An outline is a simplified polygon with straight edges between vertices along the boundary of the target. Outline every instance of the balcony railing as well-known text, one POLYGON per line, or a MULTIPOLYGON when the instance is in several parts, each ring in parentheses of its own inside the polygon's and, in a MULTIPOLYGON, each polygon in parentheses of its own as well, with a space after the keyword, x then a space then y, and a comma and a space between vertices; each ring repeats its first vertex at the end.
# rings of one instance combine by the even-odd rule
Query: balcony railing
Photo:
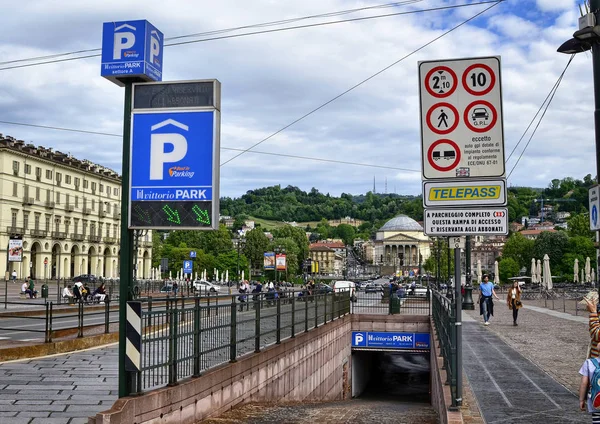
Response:
POLYGON ((48 209, 54 209, 55 207, 55 202, 53 201, 46 201, 45 203, 45 207, 48 209))
POLYGON ((7 233, 11 234, 12 235, 23 235, 24 233, 24 229, 23 227, 9 226, 7 228, 7 233))
POLYGON ((94 235, 90 235, 89 238, 88 238, 91 243, 97 243, 101 242, 102 238, 102 236, 94 235))
POLYGON ((36 229, 31 229, 30 231, 30 235, 33 237, 43 237, 41 238, 47 237, 48 231, 44 230, 36 229))
POLYGON ((71 233, 71 239, 75 241, 83 241, 85 239, 85 235, 83 234, 75 233, 71 233))
POLYGON ((86 215, 92 214, 90 213, 92 212, 91 208, 85 208, 84 206, 83 210, 83 214, 86 215))
POLYGON ((52 234, 52 238, 55 239, 61 240, 66 239, 67 235, 67 233, 65 232, 54 231, 50 234, 52 234))
POLYGON ((114 219, 116 220, 120 220, 121 218, 121 212, 115 212, 113 216, 114 219))
POLYGON ((117 243, 118 239, 115 237, 105 237, 104 240, 104 242, 108 244, 112 244, 117 243))
POLYGON ((65 210, 68 212, 73 212, 75 210, 75 206, 73 205, 66 205, 65 210))
POLYGON ((33 205, 35 200, 34 197, 30 197, 26 196, 27 197, 23 197, 23 205, 33 205))
POLYGON ((106 217, 107 215, 107 213, 105 211, 101 210, 99 212, 99 217, 102 218, 106 217))

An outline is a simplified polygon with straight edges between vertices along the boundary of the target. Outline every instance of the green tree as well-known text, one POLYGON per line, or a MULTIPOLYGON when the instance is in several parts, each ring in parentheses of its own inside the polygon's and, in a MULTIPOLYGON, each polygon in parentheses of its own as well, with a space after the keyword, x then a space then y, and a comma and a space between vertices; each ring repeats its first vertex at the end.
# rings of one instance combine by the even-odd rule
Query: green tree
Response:
POLYGON ((589 215, 582 213, 573 215, 568 221, 568 233, 570 237, 582 236, 587 238, 593 241, 595 234, 590 230, 589 215))
POLYGON ((434 276, 437 276, 438 264, 438 258, 439 260, 439 266, 441 279, 445 281, 448 275, 453 276, 454 260, 452 253, 450 256, 450 264, 448 261, 448 245, 445 239, 441 238, 434 241, 430 257, 423 263, 423 268, 434 276))
POLYGON ((517 276, 519 273, 520 267, 516 260, 510 257, 504 258, 498 263, 500 278, 499 282, 507 283, 509 278, 517 276))
POLYGON ((337 238, 341 238, 345 245, 350 246, 352 245, 356 236, 356 231, 354 227, 348 224, 340 224, 335 228, 334 233, 337 238))
POLYGON ((262 267, 264 252, 268 250, 269 240, 262 230, 258 228, 256 228, 246 233, 245 240, 245 244, 243 250, 244 255, 250 262, 252 268, 254 269, 262 267))
POLYGON ((551 269, 555 269, 552 267, 560 267, 564 253, 566 252, 568 244, 568 236, 562 232, 557 232, 543 231, 534 242, 533 254, 535 258, 543 259, 544 255, 548 254, 550 261, 551 269))
POLYGON ((284 238, 288 238, 292 240, 295 244, 297 248, 296 253, 299 259, 303 260, 309 256, 309 242, 305 232, 303 228, 287 225, 276 229, 275 228, 272 232, 276 239, 284 238))
POLYGON ((507 240, 504 247, 502 255, 503 260, 509 258, 513 259, 518 264, 519 268, 525 267, 529 267, 533 256, 534 241, 526 238, 520 233, 513 233, 507 240))

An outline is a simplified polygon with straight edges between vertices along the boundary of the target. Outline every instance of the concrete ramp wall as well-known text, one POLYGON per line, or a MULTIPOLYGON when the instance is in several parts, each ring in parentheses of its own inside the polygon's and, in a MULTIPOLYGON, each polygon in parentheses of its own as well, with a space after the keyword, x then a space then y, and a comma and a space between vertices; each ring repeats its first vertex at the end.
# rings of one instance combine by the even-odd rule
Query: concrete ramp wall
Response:
POLYGON ((350 374, 351 338, 351 315, 346 316, 268 348, 257 354, 246 355, 234 363, 224 364, 207 372, 200 377, 187 380, 174 387, 168 387, 151 392, 139 397, 128 397, 119 399, 110 410, 98 414, 89 422, 99 424, 157 424, 176 423, 191 424, 227 411, 240 404, 251 402, 284 402, 309 400, 328 401, 344 399, 351 396, 350 374))

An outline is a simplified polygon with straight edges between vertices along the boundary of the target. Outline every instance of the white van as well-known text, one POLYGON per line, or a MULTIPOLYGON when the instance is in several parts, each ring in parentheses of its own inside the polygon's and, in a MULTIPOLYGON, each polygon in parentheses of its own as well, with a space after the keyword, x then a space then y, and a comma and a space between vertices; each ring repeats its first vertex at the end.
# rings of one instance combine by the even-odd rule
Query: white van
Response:
POLYGON ((357 300, 355 283, 350 281, 336 281, 333 285, 333 289, 335 293, 341 292, 350 291, 350 297, 351 301, 356 302, 357 300))

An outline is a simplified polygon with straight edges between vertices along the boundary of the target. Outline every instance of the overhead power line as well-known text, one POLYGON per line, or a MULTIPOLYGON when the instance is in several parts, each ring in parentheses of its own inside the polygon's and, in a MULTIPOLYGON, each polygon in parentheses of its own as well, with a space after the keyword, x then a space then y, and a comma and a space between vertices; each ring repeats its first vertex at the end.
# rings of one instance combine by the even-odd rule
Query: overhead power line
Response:
POLYGON ((274 137, 289 128, 320 110, 369 81, 411 56, 424 49, 435 42, 485 13, 505 0, 498 0, 493 2, 493 4, 482 11, 465 20, 436 37, 420 47, 416 49, 358 83, 324 103, 305 114, 299 118, 246 149, 246 150, 234 156, 221 164, 223 166, 263 143, 274 137))
MULTIPOLYGON (((410 172, 420 172, 420 170, 411 169, 391 166, 370 164, 321 158, 278 153, 259 151, 252 151, 248 153, 276 156, 290 158, 313 161, 333 163, 350 165, 394 170, 410 172)), ((12 125, 29 127, 63 131, 87 134, 113 137, 122 138, 122 135, 118 134, 94 131, 85 130, 62 127, 50 126, 26 123, 7 121, 0 120, 0 124, 12 125)), ((228 150, 232 151, 245 152, 245 149, 237 148, 232 148, 221 146, 221 150, 228 150)))
MULTIPOLYGON (((511 176, 524 154, 532 140, 544 117, 554 97, 567 70, 576 55, 574 53, 570 58, 550 93, 549 97, 544 101, 545 105, 543 112, 540 117, 523 150, 516 161, 507 177, 507 180, 511 176)), ((528 130, 532 123, 529 124, 526 131, 528 130)), ((534 117, 538 115, 539 111, 534 117)))
MULTIPOLYGON (((488 0, 475 3, 461 4, 434 8, 424 9, 363 17, 341 20, 302 25, 236 34, 231 35, 217 36, 195 40, 183 41, 171 43, 166 43, 164 47, 176 46, 211 41, 235 38, 253 35, 266 34, 270 33, 315 27, 368 20, 404 15, 453 9, 488 4, 493 3, 494 5, 506 0, 488 0)), ((83 59, 102 56, 99 54, 90 54, 82 56, 69 57, 61 59, 45 60, 36 63, 22 64, 1 67, 0 71, 30 67, 48 64, 58 63, 83 59)), ((80 50, 79 53, 98 51, 101 49, 91 49, 89 50, 80 50)), ((10 61, 8 62, 0 62, 0 66, 6 64, 15 63, 17 61, 10 61)), ((65 56, 75 54, 75 52, 59 54, 58 56, 65 56)), ((18 61, 28 61, 36 59, 19 59, 18 61)), ((47 57, 56 57, 54 54, 47 57)))

